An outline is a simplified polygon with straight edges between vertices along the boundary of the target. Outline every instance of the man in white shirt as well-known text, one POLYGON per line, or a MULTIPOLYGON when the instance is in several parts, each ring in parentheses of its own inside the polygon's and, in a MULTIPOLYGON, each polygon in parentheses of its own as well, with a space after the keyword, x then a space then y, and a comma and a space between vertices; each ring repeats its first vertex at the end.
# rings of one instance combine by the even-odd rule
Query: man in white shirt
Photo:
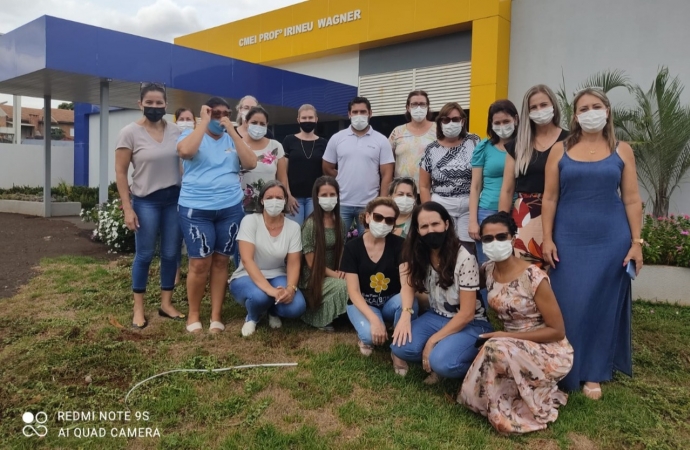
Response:
POLYGON ((365 97, 356 97, 348 104, 348 115, 351 121, 351 126, 333 135, 327 145, 322 164, 324 174, 335 177, 340 187, 340 210, 342 219, 348 229, 355 222, 360 236, 364 230, 358 215, 363 212, 368 202, 379 196, 387 196, 388 188, 393 176, 395 159, 389 140, 370 126, 369 121, 372 115, 370 102, 365 97))

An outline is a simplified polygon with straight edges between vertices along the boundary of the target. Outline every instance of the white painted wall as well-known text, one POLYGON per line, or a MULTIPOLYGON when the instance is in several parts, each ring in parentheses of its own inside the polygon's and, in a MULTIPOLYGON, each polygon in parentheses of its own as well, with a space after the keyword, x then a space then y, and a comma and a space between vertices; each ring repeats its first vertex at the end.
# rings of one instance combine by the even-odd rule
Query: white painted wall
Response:
MULTIPOLYGON (((14 185, 35 187, 44 185, 44 149, 42 145, 0 144, 0 188, 10 188, 14 185)), ((72 185, 74 180, 74 148, 73 143, 60 142, 60 146, 51 146, 51 183, 54 188, 62 181, 72 185)))
MULTIPOLYGON (((646 0, 515 0, 512 3, 509 97, 520 108, 524 92, 534 84, 543 83, 557 90, 564 76, 567 90, 572 93, 580 83, 596 72, 611 69, 623 69, 633 82, 647 88, 651 85, 659 66, 667 66, 673 76, 678 76, 685 87, 682 100, 690 104, 690 46, 683 44, 690 41, 690 30, 687 21, 690 16, 690 0, 661 0, 654 2, 646 0)), ((671 200, 672 213, 690 213, 690 174, 671 200)), ((630 98, 623 89, 612 92, 611 102, 629 104, 630 98)))
POLYGON ((359 74, 359 51, 350 52, 298 62, 272 66, 274 67, 302 74, 316 77, 353 86, 358 86, 359 74))

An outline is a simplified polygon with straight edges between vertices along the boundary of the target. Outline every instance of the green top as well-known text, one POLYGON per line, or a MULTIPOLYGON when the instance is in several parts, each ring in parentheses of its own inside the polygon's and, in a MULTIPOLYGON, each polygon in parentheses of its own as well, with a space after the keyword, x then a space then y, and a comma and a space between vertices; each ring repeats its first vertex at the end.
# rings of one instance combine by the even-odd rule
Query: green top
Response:
MULTIPOLYGON (((310 217, 305 222, 302 229, 302 250, 303 254, 312 253, 315 251, 315 244, 313 219, 310 217)), ((325 228, 326 246, 326 267, 332 270, 336 270, 337 264, 335 260, 335 249, 336 237, 334 228, 325 228)), ((299 288, 304 289, 308 286, 308 281, 311 275, 311 270, 305 262, 302 266, 299 288)), ((347 232, 344 224, 341 220, 341 231, 344 243, 347 232)))

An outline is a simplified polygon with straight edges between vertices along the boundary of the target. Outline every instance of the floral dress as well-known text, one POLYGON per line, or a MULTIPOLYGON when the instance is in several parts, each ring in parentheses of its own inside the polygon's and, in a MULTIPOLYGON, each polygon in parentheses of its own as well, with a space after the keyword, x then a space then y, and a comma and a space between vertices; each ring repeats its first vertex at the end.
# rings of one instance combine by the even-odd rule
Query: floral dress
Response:
POLYGON ((395 156, 395 177, 410 177, 414 179, 417 184, 419 181, 419 173, 420 161, 427 146, 432 143, 437 139, 436 132, 436 124, 432 122, 432 125, 425 134, 418 136, 411 133, 408 129, 406 123, 395 128, 391 134, 389 140, 395 156))
POLYGON ((274 140, 269 140, 269 144, 263 150, 254 150, 257 160, 257 165, 254 169, 247 171, 242 171, 241 176, 241 183, 244 194, 244 198, 243 205, 246 213, 255 212, 259 202, 258 197, 261 190, 267 182, 276 179, 278 161, 285 156, 285 153, 282 144, 274 140))
MULTIPOLYGON (((573 365, 573 350, 566 337, 558 342, 540 343, 514 338, 501 337, 490 339, 484 344, 469 370, 456 400, 476 412, 487 417, 494 428, 501 433, 524 433, 544 429, 558 418, 558 407, 566 403, 567 395, 558 389, 557 383, 567 375, 573 365)), ((546 326, 534 300, 534 295, 540 283, 549 277, 535 265, 530 265, 517 279, 505 284, 493 280, 494 262, 485 264, 489 306, 497 312, 507 332, 528 332, 546 326)))

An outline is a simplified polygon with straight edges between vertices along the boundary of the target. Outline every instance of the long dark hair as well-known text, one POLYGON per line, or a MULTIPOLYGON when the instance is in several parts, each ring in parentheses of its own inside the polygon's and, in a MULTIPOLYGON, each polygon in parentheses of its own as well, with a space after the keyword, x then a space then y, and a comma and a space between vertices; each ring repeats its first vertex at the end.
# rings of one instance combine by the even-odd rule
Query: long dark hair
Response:
MULTIPOLYGON (((326 276, 326 235, 324 222, 324 218, 327 213, 322 209, 319 203, 318 198, 319 191, 322 186, 333 186, 336 191, 338 202, 332 212, 334 216, 335 230, 335 265, 334 270, 338 270, 344 247, 344 240, 340 212, 340 195, 339 186, 335 178, 328 176, 322 176, 315 181, 312 192, 313 212, 307 219, 312 221, 313 228, 314 248, 314 255, 309 282, 307 287, 308 291, 307 302, 309 308, 313 310, 320 308, 323 298, 323 282, 326 276)), ((305 259, 302 264, 307 264, 305 259)))
MULTIPOLYGON (((518 114, 517 109, 513 103, 509 100, 506 99, 502 100, 498 100, 490 105, 488 115, 487 135, 490 137, 490 142, 495 145, 502 139, 497 135, 493 129, 493 116, 498 113, 502 112, 510 116, 514 119, 518 119, 518 114)), ((517 136, 517 132, 519 123, 516 123, 514 132, 509 139, 513 139, 517 136)))
POLYGON ((439 253, 440 260, 438 284, 442 289, 449 289, 455 282, 454 276, 457 257, 461 244, 454 227, 453 220, 447 210, 437 202, 429 201, 416 208, 413 213, 407 237, 405 241, 403 252, 403 259, 408 265, 408 273, 410 277, 410 283, 416 292, 423 292, 427 290, 425 283, 430 265, 431 249, 422 242, 418 229, 419 225, 418 217, 421 211, 437 212, 443 221, 448 223, 445 242, 442 249, 439 253))

